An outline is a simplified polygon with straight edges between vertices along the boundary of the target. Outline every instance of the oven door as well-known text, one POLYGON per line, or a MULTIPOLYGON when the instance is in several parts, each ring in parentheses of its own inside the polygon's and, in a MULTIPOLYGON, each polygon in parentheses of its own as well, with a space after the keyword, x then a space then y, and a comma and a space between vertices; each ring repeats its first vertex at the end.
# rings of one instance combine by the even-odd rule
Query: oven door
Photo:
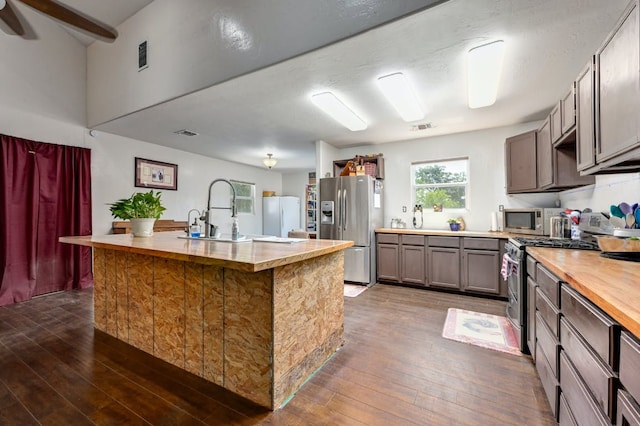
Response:
POLYGON ((521 268, 521 261, 512 257, 507 254, 506 256, 508 263, 508 275, 507 277, 508 291, 515 296, 516 303, 521 299, 520 294, 520 279, 522 271, 521 268))

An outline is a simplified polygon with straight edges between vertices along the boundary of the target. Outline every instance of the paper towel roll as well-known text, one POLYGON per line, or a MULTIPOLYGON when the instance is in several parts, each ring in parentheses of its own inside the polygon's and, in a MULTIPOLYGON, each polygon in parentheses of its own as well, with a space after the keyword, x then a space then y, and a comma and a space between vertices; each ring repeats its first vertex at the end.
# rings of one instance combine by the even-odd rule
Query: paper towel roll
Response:
POLYGON ((491 226, 490 230, 493 231, 497 231, 498 229, 498 216, 497 212, 491 212, 491 226))

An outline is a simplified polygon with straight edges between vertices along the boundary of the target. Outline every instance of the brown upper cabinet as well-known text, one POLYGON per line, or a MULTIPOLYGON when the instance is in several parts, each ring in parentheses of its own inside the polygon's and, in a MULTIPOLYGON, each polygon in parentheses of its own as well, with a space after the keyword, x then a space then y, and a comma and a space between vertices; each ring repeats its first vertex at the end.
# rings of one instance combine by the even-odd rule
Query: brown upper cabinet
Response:
POLYGON ((572 82, 569 89, 562 98, 560 102, 561 108, 560 107, 561 115, 561 127, 562 135, 566 135, 572 131, 576 123, 576 112, 575 89, 575 83, 572 82))
POLYGON ((537 132, 537 170, 538 188, 544 188, 552 185, 554 181, 553 176, 553 157, 551 131, 551 115, 543 124, 537 132))
POLYGON ((550 132, 551 142, 555 144, 555 143, 561 139, 562 135, 561 105, 561 101, 560 100, 552 110, 549 117, 550 127, 550 132))
POLYGON ((595 166, 584 170, 584 173, 609 173, 640 170, 640 45, 639 0, 633 0, 595 55, 595 87, 596 91, 595 106, 595 166))
POLYGON ((538 133, 534 130, 522 134, 507 138, 505 142, 505 162, 507 193, 533 192, 538 189, 537 180, 537 168, 536 161, 537 155, 536 142, 538 133))
POLYGON ((594 95, 595 91, 595 74, 594 65, 595 57, 592 57, 580 73, 576 79, 575 85, 576 105, 576 153, 577 169, 581 172, 595 166, 595 99, 594 95))

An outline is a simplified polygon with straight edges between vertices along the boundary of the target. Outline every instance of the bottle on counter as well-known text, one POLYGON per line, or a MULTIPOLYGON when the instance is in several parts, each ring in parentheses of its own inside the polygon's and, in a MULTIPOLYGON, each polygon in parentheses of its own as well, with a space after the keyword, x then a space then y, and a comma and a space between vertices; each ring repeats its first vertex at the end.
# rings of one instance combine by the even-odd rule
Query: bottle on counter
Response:
POLYGON ((232 231, 232 237, 231 235, 232 240, 238 240, 239 238, 239 229, 238 222, 237 218, 233 218, 232 231))

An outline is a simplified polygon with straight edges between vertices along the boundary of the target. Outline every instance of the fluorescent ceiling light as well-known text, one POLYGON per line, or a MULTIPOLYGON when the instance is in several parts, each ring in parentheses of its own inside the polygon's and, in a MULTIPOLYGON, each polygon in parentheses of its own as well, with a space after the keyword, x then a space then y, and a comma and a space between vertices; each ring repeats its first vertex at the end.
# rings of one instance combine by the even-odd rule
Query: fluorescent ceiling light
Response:
POLYGON ((404 121, 409 122, 419 120, 424 118, 424 113, 419 103, 415 93, 411 87, 407 78, 399 72, 378 78, 378 83, 379 87, 387 99, 393 106, 404 121))
POLYGON ((499 82, 502 68, 504 53, 504 43, 501 39, 494 42, 473 48, 468 53, 468 103, 470 108, 479 108, 491 105, 496 101, 499 82))
POLYGON ((352 131, 357 131, 367 129, 367 124, 342 102, 331 92, 323 92, 311 96, 311 100, 317 107, 347 128, 352 131))

